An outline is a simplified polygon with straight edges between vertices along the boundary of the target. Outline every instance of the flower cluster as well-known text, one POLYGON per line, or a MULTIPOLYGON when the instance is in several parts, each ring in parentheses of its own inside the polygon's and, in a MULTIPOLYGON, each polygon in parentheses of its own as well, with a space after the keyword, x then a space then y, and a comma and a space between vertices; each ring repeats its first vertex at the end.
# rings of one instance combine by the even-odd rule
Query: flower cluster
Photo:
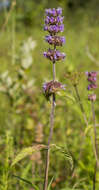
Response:
MULTIPOLYGON (((92 90, 97 88, 96 79, 97 81, 97 72, 93 72, 95 71, 91 72, 86 72, 88 83, 89 81, 89 84, 87 88, 88 90, 92 90)), ((96 94, 92 94, 88 95, 88 100, 95 101, 96 99, 96 94)))
POLYGON ((48 49, 48 51, 46 52, 44 52, 44 56, 54 62, 57 61, 61 60, 65 58, 65 54, 60 52, 59 50, 48 49))
POLYGON ((57 36, 57 33, 62 32, 64 31, 64 27, 63 22, 64 17, 60 15, 62 15, 62 9, 60 8, 56 8, 58 9, 52 8, 54 9, 46 9, 45 14, 46 14, 45 21, 44 30, 49 32, 50 35, 45 36, 45 42, 46 40, 49 44, 54 46, 54 50, 52 49, 50 49, 46 52, 44 52, 44 56, 49 59, 53 62, 61 60, 65 58, 65 54, 64 53, 60 53, 57 49, 56 51, 56 46, 62 46, 65 42, 65 37, 61 36, 57 36))
POLYGON ((52 8, 54 9, 49 8, 51 9, 46 9, 45 13, 47 14, 45 15, 52 16, 58 16, 62 14, 62 8, 56 8, 58 9, 52 8))
POLYGON ((58 24, 62 24, 63 22, 64 17, 56 16, 58 17, 51 17, 47 16, 46 15, 45 24, 54 24, 52 25, 58 24))
POLYGON ((43 84, 43 92, 47 100, 49 100, 50 96, 56 92, 58 92, 60 90, 65 90, 65 85, 62 85, 60 82, 56 81, 49 81, 51 82, 47 82, 43 84))
POLYGON ((88 96, 88 100, 93 101, 97 100, 96 99, 96 94, 91 94, 89 95, 88 96))
POLYGON ((44 30, 49 32, 49 33, 54 35, 55 34, 59 32, 63 32, 64 30, 64 25, 60 25, 56 24, 57 25, 50 25, 46 26, 45 24, 44 29, 44 30))
POLYGON ((51 45, 60 46, 64 45, 62 44, 65 43, 65 37, 57 36, 51 36, 49 35, 45 37, 45 40, 51 45))

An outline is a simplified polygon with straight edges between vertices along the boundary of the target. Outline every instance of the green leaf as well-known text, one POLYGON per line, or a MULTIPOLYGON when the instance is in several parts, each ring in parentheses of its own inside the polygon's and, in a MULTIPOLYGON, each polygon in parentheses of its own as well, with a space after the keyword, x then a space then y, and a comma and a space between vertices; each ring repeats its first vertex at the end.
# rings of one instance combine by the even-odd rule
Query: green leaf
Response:
POLYGON ((39 190, 39 188, 35 185, 31 183, 33 182, 28 181, 28 180, 23 178, 19 176, 13 175, 13 177, 17 178, 17 179, 22 181, 30 185, 34 188, 36 189, 34 190, 39 190))
POLYGON ((68 160, 71 166, 71 171, 73 168, 73 160, 71 156, 68 152, 64 147, 57 146, 56 144, 51 144, 51 147, 53 147, 57 150, 61 152, 59 153, 63 153, 62 154, 66 160, 68 160))
POLYGON ((42 150, 40 149, 44 149, 46 146, 41 144, 39 145, 35 145, 31 147, 25 148, 17 155, 13 161, 11 166, 13 166, 27 156, 31 155, 36 152, 42 150))
POLYGON ((53 181, 54 177, 53 176, 48 186, 47 190, 50 190, 51 185, 53 181))

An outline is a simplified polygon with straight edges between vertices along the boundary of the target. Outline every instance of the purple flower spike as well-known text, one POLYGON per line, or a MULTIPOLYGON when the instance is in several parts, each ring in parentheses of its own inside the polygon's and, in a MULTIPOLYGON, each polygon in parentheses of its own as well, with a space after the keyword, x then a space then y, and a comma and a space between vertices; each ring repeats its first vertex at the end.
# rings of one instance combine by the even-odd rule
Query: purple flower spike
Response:
POLYGON ((54 46, 54 49, 50 49, 46 52, 44 52, 44 56, 49 59, 54 63, 57 61, 64 59, 66 55, 65 54, 60 52, 61 51, 56 50, 56 46, 62 46, 65 41, 65 37, 61 36, 57 36, 56 34, 60 32, 63 32, 64 28, 63 21, 64 17, 60 16, 62 15, 62 8, 56 8, 58 9, 52 8, 54 9, 46 9, 45 13, 46 13, 45 23, 44 30, 49 32, 50 34, 45 37, 45 39, 49 44, 54 46))
MULTIPOLYGON (((85 74, 87 75, 87 79, 89 83, 88 88, 86 89, 91 90, 98 88, 97 87, 96 80, 97 82, 97 72, 91 71, 93 72, 86 72, 85 74)), ((90 94, 92 95, 88 95, 88 100, 95 101, 96 99, 96 95, 94 94, 90 94)))
MULTIPOLYGON (((49 48, 46 52, 43 53, 44 57, 45 57, 50 60, 53 64, 54 67, 57 60, 58 61, 62 60, 66 57, 65 53, 61 53, 58 49, 57 51, 57 46, 62 46, 65 42, 65 37, 63 36, 58 36, 59 31, 60 32, 63 32, 64 30, 63 19, 65 18, 62 15, 62 8, 56 8, 58 9, 52 8, 54 9, 46 9, 45 12, 45 21, 44 30, 50 33, 49 34, 45 36, 45 41, 49 43, 51 45, 53 45, 53 48, 49 48)), ((43 92, 46 98, 49 100, 50 96, 53 94, 55 95, 57 91, 61 89, 65 90, 65 85, 63 85, 55 80, 54 76, 53 79, 54 80, 47 83, 44 83, 43 88, 43 92)), ((55 68, 53 72, 54 74, 55 70, 55 68)))

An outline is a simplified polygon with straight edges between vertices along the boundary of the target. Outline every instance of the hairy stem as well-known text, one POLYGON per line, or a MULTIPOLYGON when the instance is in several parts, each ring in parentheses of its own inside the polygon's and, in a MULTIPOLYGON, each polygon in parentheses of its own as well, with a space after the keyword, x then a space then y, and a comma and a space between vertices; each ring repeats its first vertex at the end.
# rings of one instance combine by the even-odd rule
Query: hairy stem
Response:
MULTIPOLYGON (((54 117, 55 105, 55 95, 53 92, 52 99, 52 105, 51 109, 50 122, 50 132, 48 140, 48 143, 46 155, 46 165, 45 172, 44 185, 43 190, 47 190, 48 182, 48 172, 49 168, 50 154, 50 146, 53 134, 54 121, 54 117)), ((55 73, 56 75, 55 70, 55 63, 53 63, 53 81, 55 81, 55 73)))

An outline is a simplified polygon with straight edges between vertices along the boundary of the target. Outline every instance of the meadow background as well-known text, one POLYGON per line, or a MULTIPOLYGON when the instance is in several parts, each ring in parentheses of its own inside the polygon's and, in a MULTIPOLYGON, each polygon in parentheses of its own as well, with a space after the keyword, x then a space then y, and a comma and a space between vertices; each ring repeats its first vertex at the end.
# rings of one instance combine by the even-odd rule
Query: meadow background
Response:
MULTIPOLYGON (((48 44, 45 42, 44 37, 47 33, 43 31, 44 21, 44 14, 45 8, 62 7, 63 9, 64 21, 65 29, 63 34, 66 38, 66 44, 59 49, 66 53, 66 59, 63 61, 56 64, 57 79, 64 84, 66 84, 66 91, 57 94, 56 104, 54 134, 52 143, 61 148, 60 151, 53 146, 51 150, 49 177, 49 183, 52 179, 50 190, 91 190, 93 181, 95 160, 91 140, 93 133, 91 107, 88 97, 87 87, 88 83, 84 71, 99 71, 99 16, 99 4, 98 0, 30 0, 26 1, 22 0, 11 1, 5 0, 0 0, 0 85, 0 190, 28 190, 41 190, 44 180, 45 158, 45 149, 40 150, 39 144, 46 145, 49 133, 49 118, 51 105, 45 98, 42 92, 42 86, 44 82, 52 79, 52 64, 43 57, 43 53, 48 48, 48 44), (69 79, 65 76, 67 72, 76 73, 82 72, 78 85, 78 88, 81 99, 89 123, 86 127, 79 105, 72 82, 72 77, 69 79), (16 155, 23 150, 21 155, 23 159, 15 160, 16 155), (35 146, 36 152, 32 154, 30 148, 31 146, 35 146)), ((95 103, 96 122, 99 127, 99 87, 96 91, 97 99, 95 103)), ((97 176, 96 190, 99 190, 99 170, 97 176)), ((98 75, 97 83, 99 84, 99 75, 98 75)))

